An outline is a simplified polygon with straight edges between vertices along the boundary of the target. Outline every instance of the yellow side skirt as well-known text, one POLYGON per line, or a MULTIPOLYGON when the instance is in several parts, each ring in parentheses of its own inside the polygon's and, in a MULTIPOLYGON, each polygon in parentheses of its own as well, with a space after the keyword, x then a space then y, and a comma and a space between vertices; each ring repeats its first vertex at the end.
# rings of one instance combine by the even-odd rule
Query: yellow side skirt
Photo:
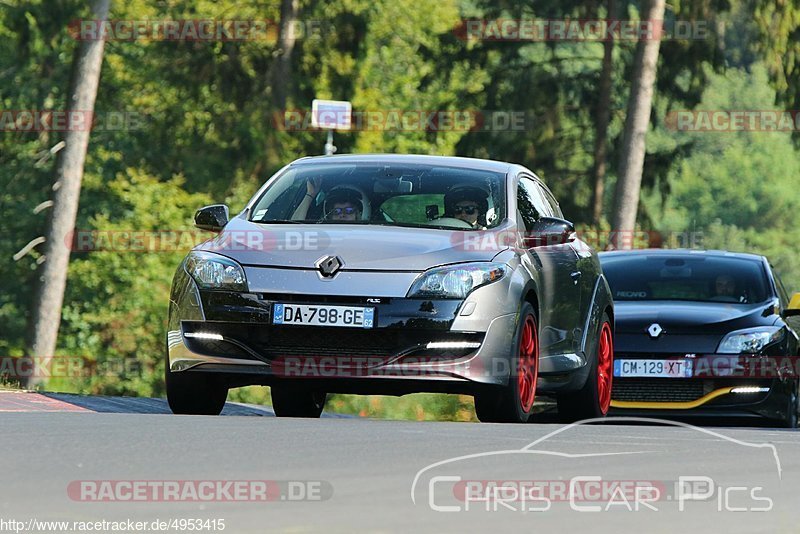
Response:
POLYGON ((725 387, 713 391, 693 401, 681 402, 655 402, 623 401, 611 400, 611 407, 615 408, 640 409, 673 409, 680 410, 696 408, 718 397, 728 394, 732 391, 733 387, 725 387))

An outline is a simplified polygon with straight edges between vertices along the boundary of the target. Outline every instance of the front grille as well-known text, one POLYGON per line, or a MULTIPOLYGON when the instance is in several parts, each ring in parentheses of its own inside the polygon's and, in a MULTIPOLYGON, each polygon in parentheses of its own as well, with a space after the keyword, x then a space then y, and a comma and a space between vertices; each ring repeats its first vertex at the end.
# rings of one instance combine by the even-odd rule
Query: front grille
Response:
POLYGON ((613 381, 612 388, 612 399, 620 401, 651 402, 690 402, 698 399, 711 391, 713 387, 712 381, 687 379, 655 378, 618 378, 613 381))
POLYGON ((269 357, 288 356, 338 356, 383 357, 390 355, 400 347, 412 344, 416 341, 411 335, 401 336, 399 332, 389 331, 345 329, 334 329, 290 327, 262 329, 255 344, 255 348, 269 357))
POLYGON ((438 350, 432 351, 425 348, 429 341, 460 341, 483 342, 484 333, 463 333, 417 328, 384 328, 366 329, 260 325, 229 323, 200 323, 184 322, 184 331, 199 330, 221 334, 225 337, 225 342, 201 340, 192 340, 191 349, 205 354, 243 357, 242 352, 228 342, 235 340, 267 360, 286 356, 305 357, 331 356, 336 357, 371 357, 386 358, 411 352, 441 358, 456 358, 474 352, 475 348, 438 350))
POLYGON ((416 348, 424 349, 426 344, 431 341, 461 340, 466 341, 482 341, 482 334, 465 334, 417 329, 351 329, 339 328, 327 329, 316 327, 297 327, 262 328, 253 348, 270 358, 281 356, 326 356, 387 357, 403 353, 416 348))

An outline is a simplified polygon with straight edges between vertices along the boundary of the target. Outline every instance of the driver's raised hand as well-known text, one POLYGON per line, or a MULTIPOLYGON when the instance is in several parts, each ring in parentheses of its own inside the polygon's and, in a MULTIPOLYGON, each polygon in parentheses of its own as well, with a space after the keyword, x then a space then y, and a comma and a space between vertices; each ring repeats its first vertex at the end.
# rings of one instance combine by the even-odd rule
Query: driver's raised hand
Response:
POLYGON ((321 177, 315 177, 307 179, 306 184, 307 188, 307 192, 312 198, 316 197, 316 196, 319 191, 321 183, 321 177))

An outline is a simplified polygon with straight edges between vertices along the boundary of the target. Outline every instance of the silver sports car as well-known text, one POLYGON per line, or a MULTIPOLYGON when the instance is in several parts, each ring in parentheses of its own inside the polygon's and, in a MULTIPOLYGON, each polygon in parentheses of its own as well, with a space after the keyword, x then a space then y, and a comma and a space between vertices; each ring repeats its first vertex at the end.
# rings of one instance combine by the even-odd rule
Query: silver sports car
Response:
POLYGON ((169 405, 176 414, 219 414, 229 389, 249 385, 270 385, 274 410, 278 416, 319 417, 328 393, 385 394, 400 395, 419 391, 472 394, 480 421, 528 422, 538 393, 557 398, 558 411, 565 420, 604 416, 610 405, 613 362, 614 306, 595 251, 577 237, 549 189, 532 171, 515 164, 467 158, 395 155, 349 155, 303 158, 288 165, 267 180, 239 214, 230 219, 226 205, 202 207, 194 218, 198 227, 218 234, 192 250, 177 269, 171 290, 165 373, 169 405))

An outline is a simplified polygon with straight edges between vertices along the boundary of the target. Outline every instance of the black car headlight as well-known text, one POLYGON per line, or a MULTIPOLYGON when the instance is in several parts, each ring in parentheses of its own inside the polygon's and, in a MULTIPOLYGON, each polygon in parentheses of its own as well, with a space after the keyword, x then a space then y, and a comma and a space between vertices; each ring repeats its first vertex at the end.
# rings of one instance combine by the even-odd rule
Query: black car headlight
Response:
POLYGON ((410 298, 442 298, 463 299, 472 291, 481 286, 500 280, 507 273, 508 268, 505 264, 489 262, 476 262, 449 266, 431 269, 418 277, 412 285, 407 295, 410 298))
POLYGON ((756 353, 760 351, 765 347, 782 339, 784 334, 784 329, 780 326, 764 326, 730 332, 726 335, 718 346, 717 353, 724 354, 756 353))
POLYGON ((192 251, 186 259, 186 270, 201 289, 223 289, 246 292, 248 289, 245 274, 242 267, 232 259, 217 254, 201 251, 192 251))

